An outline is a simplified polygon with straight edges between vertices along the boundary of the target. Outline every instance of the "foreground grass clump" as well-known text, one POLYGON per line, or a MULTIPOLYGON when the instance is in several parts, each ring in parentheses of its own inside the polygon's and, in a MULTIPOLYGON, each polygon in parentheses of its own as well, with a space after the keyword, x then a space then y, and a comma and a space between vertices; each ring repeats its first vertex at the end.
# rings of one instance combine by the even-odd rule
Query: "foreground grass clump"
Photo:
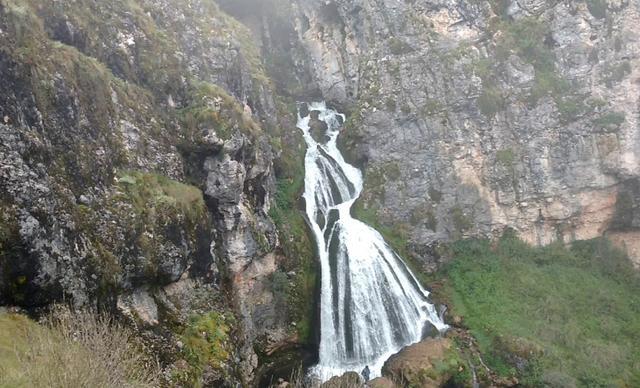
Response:
POLYGON ((464 323, 476 338, 489 366, 503 376, 517 376, 525 386, 586 386, 593 387, 616 386, 623 387, 640 386, 640 278, 625 255, 612 247, 607 240, 601 239, 574 243, 570 249, 558 244, 542 248, 532 247, 509 234, 493 245, 485 240, 460 241, 452 246, 453 261, 447 269, 453 314, 463 317, 464 323))
POLYGON ((160 371, 157 363, 144 355, 133 341, 132 333, 103 316, 98 316, 87 313, 72 313, 65 311, 54 318, 51 318, 42 326, 24 316, 16 314, 0 313, 0 387, 151 387, 158 386, 160 371))

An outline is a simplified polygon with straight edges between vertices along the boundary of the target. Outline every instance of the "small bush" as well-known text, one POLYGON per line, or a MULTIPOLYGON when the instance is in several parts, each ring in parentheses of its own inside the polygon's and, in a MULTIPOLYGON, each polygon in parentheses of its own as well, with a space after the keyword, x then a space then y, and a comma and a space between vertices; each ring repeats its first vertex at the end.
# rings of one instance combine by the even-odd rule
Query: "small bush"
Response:
POLYGON ((485 116, 489 117, 493 117, 497 113, 503 110, 505 102, 500 90, 494 87, 485 87, 482 93, 478 99, 478 105, 480 110, 485 116))
POLYGON ((192 316, 189 321, 181 336, 184 345, 183 354, 191 369, 185 371, 179 376, 173 376, 178 380, 193 386, 197 385, 206 369, 210 368, 213 370, 224 374, 230 357, 230 341, 229 336, 233 320, 217 312, 212 312, 207 314, 192 316))
POLYGON ((593 121, 594 125, 605 128, 611 126, 615 126, 615 127, 619 126, 625 122, 626 118, 625 113, 621 112, 610 112, 606 114, 593 121))
POLYGON ((452 208, 451 212, 452 220, 457 232, 463 232, 469 230, 473 225, 472 221, 464 212, 461 207, 457 206, 452 208))
POLYGON ((505 149, 497 151, 496 156, 496 160, 501 164, 508 167, 509 166, 513 165, 513 164, 515 160, 515 155, 512 149, 505 149))
POLYGON ((605 69, 604 74, 604 80, 605 84, 608 88, 612 88, 613 86, 621 81, 631 73, 631 65, 629 61, 624 61, 624 62, 614 65, 609 66, 605 69))
POLYGON ((0 314, 0 386, 5 387, 115 387, 154 387, 159 385, 158 377, 160 372, 157 362, 144 354, 134 340, 133 334, 124 327, 105 316, 82 312, 74 313, 66 309, 62 309, 57 314, 49 317, 44 325, 40 325, 23 316, 14 314, 0 314))

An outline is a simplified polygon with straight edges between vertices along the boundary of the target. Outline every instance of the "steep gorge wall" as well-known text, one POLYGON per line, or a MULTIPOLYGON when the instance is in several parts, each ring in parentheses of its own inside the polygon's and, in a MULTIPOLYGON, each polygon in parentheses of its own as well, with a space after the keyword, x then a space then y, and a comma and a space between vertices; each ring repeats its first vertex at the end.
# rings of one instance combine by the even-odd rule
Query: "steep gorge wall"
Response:
POLYGON ((535 244, 591 238, 605 234, 628 246, 630 253, 637 250, 637 228, 630 220, 620 223, 622 213, 635 220, 640 148, 640 85, 639 7, 638 2, 597 0, 579 1, 413 1, 371 0, 318 2, 302 0, 298 2, 297 30, 324 96, 335 103, 352 111, 343 135, 345 149, 352 153, 352 159, 366 166, 366 187, 359 214, 392 229, 416 257, 430 256, 432 242, 469 236, 499 234, 507 227, 513 228, 526 240, 535 244))
POLYGON ((257 350, 300 345, 290 311, 277 303, 272 277, 284 261, 297 263, 298 258, 286 258, 275 226, 269 214, 276 191, 274 159, 293 131, 292 110, 283 104, 267 74, 259 46, 250 30, 207 0, 73 1, 52 2, 1 0, 0 5, 0 207, 0 304, 39 309, 64 300, 78 306, 118 311, 139 327, 146 341, 175 375, 192 373, 180 370, 190 359, 181 336, 192 316, 211 317, 210 312, 224 314, 225 324, 233 329, 224 343, 225 354, 204 354, 204 375, 195 377, 209 386, 253 379, 258 363, 257 350))

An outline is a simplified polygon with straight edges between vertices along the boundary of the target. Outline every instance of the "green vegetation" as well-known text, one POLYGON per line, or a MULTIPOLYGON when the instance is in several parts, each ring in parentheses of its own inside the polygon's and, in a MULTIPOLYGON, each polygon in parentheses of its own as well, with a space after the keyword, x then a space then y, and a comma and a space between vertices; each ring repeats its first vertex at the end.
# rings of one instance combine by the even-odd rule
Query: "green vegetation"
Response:
POLYGON ((429 98, 426 102, 422 109, 422 112, 424 116, 430 116, 445 110, 444 107, 438 100, 429 98))
POLYGON ((121 173, 118 179, 118 184, 123 190, 123 194, 126 198, 126 202, 132 204, 137 213, 142 217, 165 216, 183 218, 193 227, 200 222, 206 211, 203 195, 198 188, 172 180, 165 176, 151 173, 135 172, 121 173))
POLYGON ((492 117, 497 113, 505 109, 506 101, 504 94, 497 85, 502 73, 501 67, 508 61, 510 56, 515 54, 524 61, 533 66, 535 73, 534 83, 528 95, 518 96, 531 105, 535 105, 541 98, 551 97, 560 111, 561 120, 566 123, 574 119, 587 109, 584 105, 584 99, 572 96, 573 88, 570 82, 557 73, 555 67, 555 55, 552 49, 547 43, 548 26, 538 18, 532 17, 515 20, 508 18, 504 12, 507 3, 500 1, 494 1, 492 5, 496 13, 503 16, 496 19, 491 27, 495 34, 496 40, 495 59, 491 60, 486 58, 477 60, 472 63, 472 71, 483 80, 483 90, 478 99, 478 105, 481 112, 488 117, 492 117))
POLYGON ((209 368, 224 375, 230 359, 232 346, 230 339, 231 328, 234 323, 234 318, 215 312, 211 312, 203 315, 192 316, 180 337, 184 345, 182 352, 190 368, 174 371, 174 379, 179 383, 194 387, 198 387, 205 370, 209 368))
POLYGON ((409 53, 413 51, 413 48, 408 44, 402 40, 398 38, 394 37, 391 37, 388 41, 389 47, 392 54, 397 55, 403 55, 409 53))
POLYGON ((485 116, 492 117, 498 112, 503 110, 505 106, 505 102, 499 89, 492 87, 485 87, 482 92, 478 99, 478 105, 481 111, 485 116))
POLYGON ((467 364, 460 351, 452 346, 446 350, 442 358, 436 361, 427 368, 418 371, 412 374, 410 379, 402 385, 411 388, 418 388, 434 386, 434 382, 441 382, 445 386, 467 386, 472 380, 472 376, 467 364))
POLYGON ((60 315, 48 318, 46 324, 40 325, 21 315, 0 312, 0 387, 33 387, 37 388, 54 387, 101 387, 112 388, 128 386, 145 387, 155 387, 159 384, 160 368, 156 362, 142 353, 131 332, 106 317, 84 312, 74 313, 63 311, 60 315))
POLYGON ((594 120, 593 124, 599 127, 605 128, 610 126, 617 127, 624 123, 626 119, 626 115, 622 112, 609 112, 594 120))
POLYGON ((498 150, 496 154, 496 160, 502 165, 507 167, 512 166, 515 161, 515 155, 513 150, 511 149, 504 149, 502 150, 498 150))
MULTIPOLYGON (((290 128, 286 129, 292 132, 272 134, 286 144, 278 144, 281 153, 275 164, 277 178, 275 199, 269 213, 278 229, 281 244, 287 261, 283 265, 281 275, 274 275, 272 279, 272 288, 276 296, 284 300, 290 317, 295 323, 299 341, 306 343, 312 342, 312 330, 315 311, 314 300, 319 271, 315 258, 314 244, 300 204, 300 200, 304 187, 304 159, 305 151, 302 136, 290 128), (297 274, 290 281, 284 278, 290 270, 297 274)), ((281 108, 283 115, 292 114, 283 105, 281 108)))
POLYGON ((237 129, 245 133, 253 135, 259 132, 260 128, 252 119, 250 114, 245 114, 238 101, 216 85, 202 82, 196 85, 192 93, 192 103, 187 108, 181 109, 178 113, 188 135, 183 141, 183 147, 189 147, 189 143, 196 143, 203 129, 214 129, 218 137, 223 140, 228 140, 237 129))
POLYGON ((465 325, 477 339, 485 361, 493 370, 504 376, 517 376, 523 386, 581 386, 600 387, 611 386, 630 387, 640 385, 640 338, 637 334, 640 330, 640 278, 625 255, 612 247, 608 240, 598 239, 573 243, 571 249, 557 243, 541 248, 532 247, 514 237, 513 233, 508 233, 494 244, 484 240, 469 240, 457 242, 450 247, 454 259, 445 270, 452 314, 463 317, 465 325))
POLYGON ((609 66, 605 69, 604 74, 604 81, 607 87, 612 88, 613 86, 621 81, 631 73, 631 65, 629 61, 624 61, 624 62, 614 65, 609 66))
POLYGON ((437 227, 437 220, 431 206, 426 204, 421 205, 423 206, 418 206, 412 213, 410 217, 410 221, 411 225, 416 226, 422 224, 432 231, 435 231, 437 227))
POLYGON ((451 209, 451 215, 454 226, 456 230, 456 234, 460 237, 462 233, 470 229, 473 225, 471 218, 468 216, 460 206, 456 206, 451 209))

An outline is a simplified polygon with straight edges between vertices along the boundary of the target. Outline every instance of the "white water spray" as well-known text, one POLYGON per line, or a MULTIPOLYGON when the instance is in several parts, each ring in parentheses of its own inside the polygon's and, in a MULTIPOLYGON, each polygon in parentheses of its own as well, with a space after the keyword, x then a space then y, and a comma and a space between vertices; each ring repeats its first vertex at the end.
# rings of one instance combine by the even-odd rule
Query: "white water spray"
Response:
POLYGON ((323 381, 347 371, 361 372, 367 365, 370 369, 372 378, 379 376, 384 361, 403 347, 421 340, 425 327, 429 322, 441 332, 447 328, 427 299, 428 295, 408 268, 377 231, 352 217, 350 213, 351 207, 362 191, 363 181, 361 171, 345 162, 336 143, 344 116, 326 107, 325 103, 313 103, 308 106, 308 111, 318 115, 318 119, 327 125, 325 139, 318 143, 311 134, 310 115, 299 117, 297 125, 303 132, 307 147, 305 162, 305 193, 306 210, 318 248, 322 274, 321 295, 319 364, 313 368, 312 373, 323 381))

